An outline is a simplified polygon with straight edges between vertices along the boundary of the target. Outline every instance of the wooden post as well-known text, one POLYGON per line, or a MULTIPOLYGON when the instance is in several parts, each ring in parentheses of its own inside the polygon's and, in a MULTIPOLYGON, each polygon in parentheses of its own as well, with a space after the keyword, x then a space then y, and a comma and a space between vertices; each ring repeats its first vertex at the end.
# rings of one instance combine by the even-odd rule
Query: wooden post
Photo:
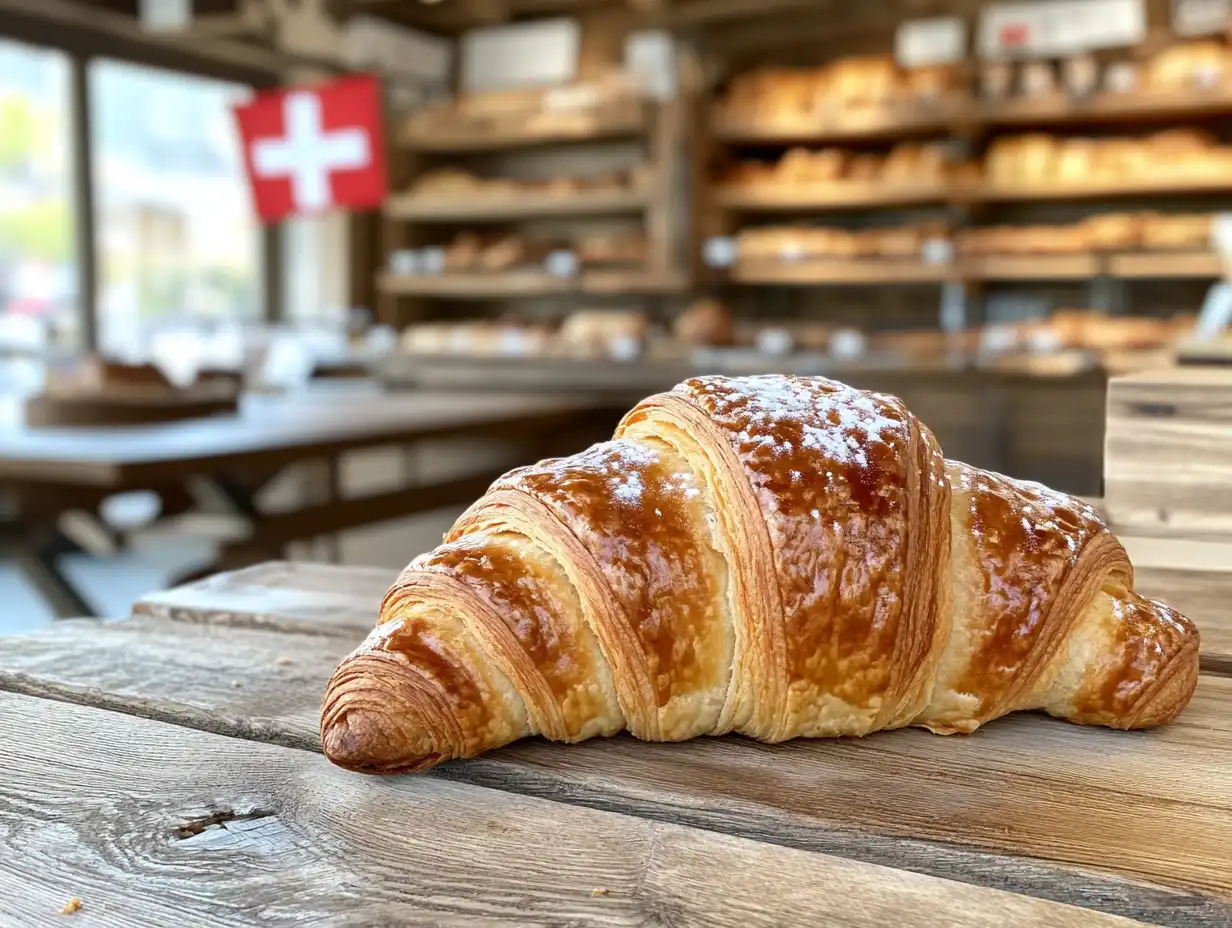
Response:
POLYGON ((97 308, 98 278, 96 240, 96 204, 92 169, 93 157, 88 79, 89 57, 79 54, 70 56, 70 136, 75 154, 72 160, 72 196, 74 205, 78 300, 81 340, 80 348, 85 352, 95 352, 98 347, 98 329, 97 308))

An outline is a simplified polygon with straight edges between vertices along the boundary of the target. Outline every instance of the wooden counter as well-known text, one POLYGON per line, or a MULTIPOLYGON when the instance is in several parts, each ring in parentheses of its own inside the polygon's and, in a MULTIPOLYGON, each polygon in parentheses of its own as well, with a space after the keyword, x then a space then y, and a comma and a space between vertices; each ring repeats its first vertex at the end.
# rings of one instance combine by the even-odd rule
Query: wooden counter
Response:
POLYGON ((1109 914, 1161 925, 1227 925, 1232 917, 1232 678, 1204 671, 1194 701, 1175 724, 1132 734, 1084 728, 1032 714, 995 721, 972 737, 941 738, 918 730, 767 746, 736 737, 652 745, 621 737, 568 747, 533 740, 423 776, 371 778, 335 769, 316 753, 320 693, 330 670, 369 628, 392 572, 273 563, 146 599, 126 623, 66 622, 0 648, 0 923, 44 923, 73 897, 82 900, 81 924, 438 923, 753 925, 1126 925, 1109 914))

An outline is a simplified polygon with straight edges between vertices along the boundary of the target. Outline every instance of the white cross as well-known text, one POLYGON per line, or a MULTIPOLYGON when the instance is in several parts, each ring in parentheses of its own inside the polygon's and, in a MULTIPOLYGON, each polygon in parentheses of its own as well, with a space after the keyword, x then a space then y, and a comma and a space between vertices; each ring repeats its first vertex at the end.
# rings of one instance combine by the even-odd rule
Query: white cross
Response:
POLYGON ((285 137, 278 139, 260 139, 253 144, 253 170, 261 178, 290 177, 292 196, 298 212, 318 212, 331 208, 333 201, 329 180, 330 172, 338 170, 362 169, 369 165, 372 157, 367 133, 357 127, 329 132, 323 130, 320 97, 314 93, 301 91, 287 94, 284 99, 284 115, 285 137))

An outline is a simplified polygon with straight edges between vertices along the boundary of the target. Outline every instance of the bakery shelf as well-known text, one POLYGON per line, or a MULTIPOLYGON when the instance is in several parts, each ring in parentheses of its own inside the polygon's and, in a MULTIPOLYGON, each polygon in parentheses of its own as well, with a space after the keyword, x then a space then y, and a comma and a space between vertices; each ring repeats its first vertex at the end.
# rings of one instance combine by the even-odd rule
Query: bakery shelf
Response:
POLYGON ((1100 94, 1085 100, 1077 100, 1058 95, 1036 99, 1014 99, 992 103, 986 102, 979 105, 977 121, 992 126, 1014 126, 1018 127, 1151 121, 1184 120, 1232 114, 1232 92, 1220 88, 1186 93, 1154 93, 1139 91, 1122 94, 1100 94))
POLYGON ((498 273, 448 273, 436 275, 402 275, 385 272, 378 277, 378 286, 382 293, 393 295, 464 299, 498 299, 506 297, 550 295, 575 292, 579 287, 576 279, 553 276, 539 270, 529 270, 498 273))
POLYGON ((972 256, 962 259, 963 274, 970 279, 1022 281, 1039 280, 1083 280, 1092 278, 1099 273, 1100 263, 1096 255, 1089 253, 1073 254, 1045 254, 972 256))
POLYGON ((405 149, 426 153, 463 154, 517 148, 636 137, 648 131, 650 125, 649 110, 645 102, 638 100, 611 106, 603 111, 559 117, 559 121, 550 121, 541 114, 529 114, 522 126, 497 127, 483 125, 467 126, 405 126, 397 136, 398 144, 405 149))
POLYGON ((740 261, 731 270, 729 279, 735 283, 775 285, 826 285, 900 283, 939 283, 958 278, 959 274, 954 265, 941 263, 928 264, 914 259, 814 259, 795 261, 740 261))
POLYGON ((720 189, 715 198, 718 206, 732 211, 774 213, 796 213, 839 208, 857 209, 890 206, 923 205, 943 203, 949 198, 949 192, 945 186, 935 184, 923 185, 889 185, 878 183, 844 182, 821 187, 786 189, 720 189))
POLYGON ((687 283, 683 275, 661 275, 631 269, 589 270, 573 277, 558 277, 536 269, 495 273, 450 273, 435 275, 420 274, 402 275, 387 272, 379 274, 377 284, 381 293, 393 296, 409 296, 445 299, 498 299, 568 294, 603 295, 674 293, 684 289, 687 283))
POLYGON ((643 191, 619 189, 613 190, 559 194, 518 194, 506 196, 486 197, 481 194, 471 199, 428 197, 401 195, 389 198, 385 205, 385 216, 396 219, 426 222, 498 222, 530 218, 636 214, 648 208, 649 197, 643 191))
POLYGON ((1108 260, 1109 273, 1113 276, 1125 279, 1176 278, 1214 278, 1222 276, 1224 272, 1223 263, 1218 254, 1206 251, 1182 251, 1176 252, 1157 251, 1153 252, 1120 253, 1110 256, 1108 260))
POLYGON ((1232 177, 1189 178, 1171 177, 1120 180, 1092 180, 1078 184, 1063 184, 1051 183, 1041 184, 1019 183, 1003 186, 986 183, 959 194, 971 199, 992 202, 1012 202, 1114 198, 1139 196, 1206 195, 1222 194, 1232 196, 1232 177))
POLYGON ((805 118, 789 120, 754 120, 732 115, 719 108, 712 114, 712 134, 716 140, 727 144, 760 145, 822 144, 869 139, 890 139, 946 132, 958 111, 953 105, 944 107, 921 106, 905 111, 888 108, 847 111, 832 118, 805 118))

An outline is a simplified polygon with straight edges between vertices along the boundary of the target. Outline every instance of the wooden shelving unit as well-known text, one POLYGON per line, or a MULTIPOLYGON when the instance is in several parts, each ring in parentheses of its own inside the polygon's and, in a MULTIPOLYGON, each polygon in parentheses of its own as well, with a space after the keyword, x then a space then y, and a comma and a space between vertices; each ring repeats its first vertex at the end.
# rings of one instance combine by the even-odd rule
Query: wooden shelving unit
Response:
POLYGON ((958 103, 952 101, 935 106, 897 109, 872 109, 797 120, 774 120, 752 121, 740 117, 719 106, 712 110, 712 134, 716 141, 736 145, 834 144, 865 140, 894 139, 946 133, 962 112, 958 103))
POLYGON ((1143 122, 1176 122, 1232 115, 1232 93, 1220 87, 1206 91, 1196 89, 1187 93, 1154 93, 1143 90, 1126 93, 1101 93, 1085 99, 1073 99, 1060 94, 1036 99, 1012 99, 1003 101, 981 103, 972 107, 977 123, 995 128, 1109 124, 1143 122))
POLYGON ((440 299, 481 300, 577 294, 590 296, 630 294, 652 295, 679 292, 686 284, 681 276, 657 276, 629 269, 587 271, 571 277, 562 277, 531 269, 493 273, 398 274, 385 271, 378 276, 378 288, 387 295, 440 299))
POLYGON ((515 129, 483 125, 465 126, 435 126, 410 124, 396 134, 397 146, 405 151, 441 154, 462 154, 500 151, 521 148, 573 144, 643 136, 651 129, 654 118, 652 105, 640 100, 623 100, 580 117, 575 113, 562 113, 554 118, 549 114, 541 114, 515 129))
POLYGON ((1089 254, 1026 255, 992 255, 963 258, 961 262, 961 275, 967 279, 987 281, 1076 280, 1092 279, 1100 272, 1100 255, 1089 254))
POLYGON ((681 225, 686 209, 676 202, 683 160, 687 155, 684 139, 690 108, 682 101, 658 104, 622 98, 604 104, 587 113, 570 112, 567 118, 550 112, 522 120, 521 127, 430 126, 420 122, 397 133, 392 169, 394 190, 408 190, 418 176, 436 165, 466 164, 469 158, 482 157, 488 173, 516 150, 552 146, 602 146, 623 139, 639 142, 644 158, 635 186, 575 190, 571 192, 540 191, 529 184, 524 192, 509 192, 507 186, 488 195, 479 184, 473 196, 448 198, 399 193, 388 198, 383 211, 384 249, 388 260, 376 279, 381 319, 397 327, 428 314, 433 301, 452 300, 493 301, 553 296, 658 295, 684 291, 689 285, 688 260, 682 251, 688 247, 681 225), (529 264, 501 272, 403 273, 393 257, 397 252, 439 248, 458 232, 476 227, 509 226, 540 220, 579 222, 619 219, 640 226, 646 239, 646 261, 635 264, 594 265, 579 258, 580 264, 559 276, 545 264, 529 264))
POLYGON ((929 264, 913 259, 810 259, 797 261, 738 261, 730 271, 729 278, 732 282, 747 284, 792 285, 851 285, 884 283, 913 284, 940 283, 961 277, 961 271, 957 265, 939 263, 929 264))
POLYGON ((1201 278, 1219 278, 1226 271, 1219 255, 1212 252, 1160 252, 1115 253, 1108 258, 1108 272, 1112 276, 1124 279, 1144 279, 1149 278, 1170 279, 1201 278))
POLYGON ((1113 199, 1159 196, 1177 196, 1232 195, 1232 177, 1187 178, 1162 176, 1157 178, 1129 179, 1113 181, 1095 181, 1079 184, 1055 184, 1000 186, 988 183, 964 189, 958 187, 955 192, 969 202, 1000 203, 1113 199))
POLYGON ((955 282, 977 282, 1086 281, 1102 275, 1126 280, 1145 279, 1215 279, 1224 272, 1217 254, 1206 252, 1159 252, 1002 255, 970 256, 943 263, 929 263, 913 259, 813 259, 790 261, 756 260, 737 261, 725 277, 729 282, 750 285, 805 286, 879 284, 921 284, 955 282))
POLYGON ((747 213, 804 213, 832 209, 871 209, 900 206, 943 204, 952 197, 948 187, 933 184, 921 185, 889 185, 877 183, 844 182, 811 189, 806 188, 791 190, 748 190, 718 189, 713 199, 716 206, 725 210, 747 213))
POLYGON ((650 199, 644 191, 632 189, 617 189, 566 194, 520 194, 462 199, 447 199, 403 194, 388 198, 384 208, 385 216, 395 220, 448 223, 495 223, 537 218, 639 214, 649 207, 650 199))

